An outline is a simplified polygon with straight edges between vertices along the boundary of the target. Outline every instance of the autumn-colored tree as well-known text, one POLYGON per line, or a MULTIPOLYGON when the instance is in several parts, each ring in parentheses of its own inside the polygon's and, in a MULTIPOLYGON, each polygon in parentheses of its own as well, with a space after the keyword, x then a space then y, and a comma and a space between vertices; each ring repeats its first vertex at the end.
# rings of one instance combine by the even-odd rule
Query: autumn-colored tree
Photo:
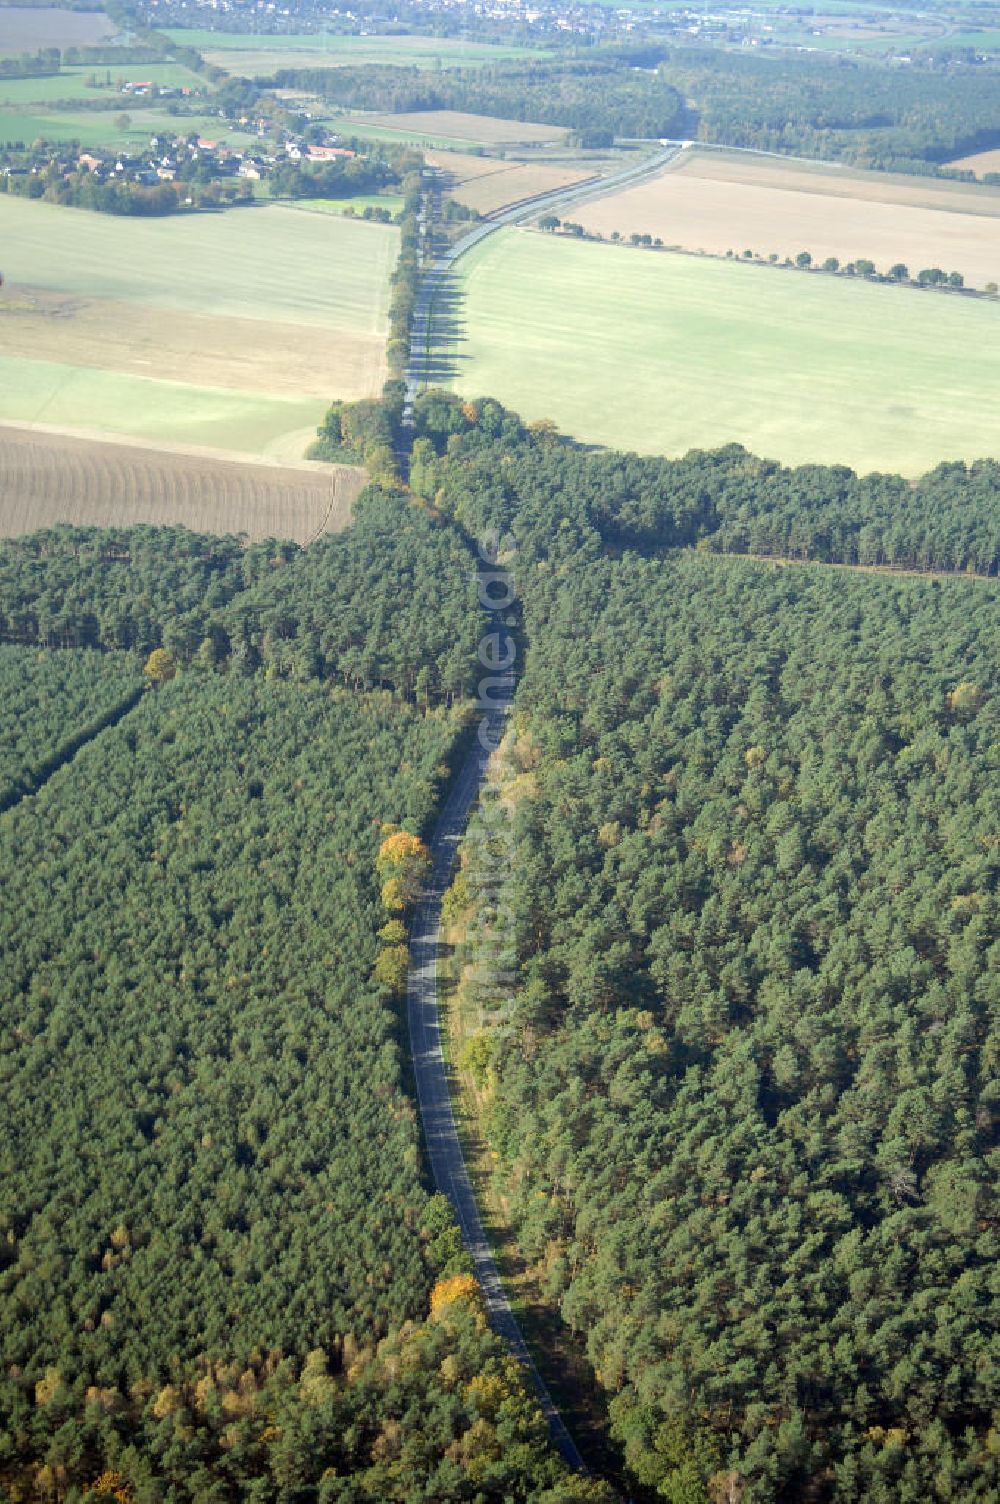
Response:
POLYGON ((440 1316, 448 1307, 460 1304, 477 1311, 481 1311, 481 1292, 477 1281, 473 1275, 462 1273, 438 1281, 432 1290, 430 1302, 432 1316, 440 1316))
POLYGON ((131 1497, 129 1485, 120 1472, 108 1470, 101 1474, 90 1486, 90 1492, 103 1497, 113 1498, 121 1504, 128 1504, 131 1497))
POLYGON ((406 938, 406 927, 400 919, 391 919, 378 930, 378 938, 388 945, 398 945, 405 944, 406 938))
POLYGON ((387 836, 381 844, 376 862, 376 868, 383 881, 382 897, 386 907, 394 912, 415 902, 431 864, 430 853, 425 843, 417 836, 402 830, 387 836))
POLYGON ((155 649, 149 654, 144 669, 144 674, 151 684, 162 684, 174 678, 176 673, 176 664, 171 652, 161 647, 155 649))
POLYGON ((958 716, 970 717, 976 713, 982 701, 982 693, 978 685, 971 681, 962 681, 948 694, 948 704, 951 711, 958 716))
POLYGON ((392 945, 383 949, 377 957, 373 970, 373 977, 377 984, 386 988, 395 995, 399 996, 405 991, 408 965, 408 951, 406 945, 392 945))

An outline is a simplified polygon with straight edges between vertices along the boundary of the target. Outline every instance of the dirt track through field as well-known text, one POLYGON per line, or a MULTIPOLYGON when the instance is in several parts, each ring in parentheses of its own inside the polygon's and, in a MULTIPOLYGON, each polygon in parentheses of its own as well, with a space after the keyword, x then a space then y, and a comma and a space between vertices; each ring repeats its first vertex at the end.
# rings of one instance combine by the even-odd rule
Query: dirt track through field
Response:
POLYGON ((349 525, 352 506, 365 482, 365 472, 357 467, 314 464, 278 466, 157 450, 134 444, 113 443, 0 425, 0 535, 14 536, 59 523, 102 526, 126 526, 138 523, 179 524, 201 532, 244 534, 251 540, 275 536, 306 544, 322 532, 339 531, 349 525))

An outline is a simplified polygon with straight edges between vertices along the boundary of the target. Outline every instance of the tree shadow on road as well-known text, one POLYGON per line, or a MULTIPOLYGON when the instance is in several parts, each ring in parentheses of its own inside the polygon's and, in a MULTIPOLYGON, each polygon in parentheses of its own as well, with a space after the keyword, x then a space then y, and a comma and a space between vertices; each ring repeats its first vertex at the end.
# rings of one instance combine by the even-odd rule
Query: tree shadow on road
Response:
POLYGON ((463 314, 463 296, 459 279, 452 272, 445 272, 439 277, 430 310, 425 348, 415 352, 415 362, 422 383, 439 385, 453 380, 468 357, 459 352, 465 339, 466 326, 463 314))

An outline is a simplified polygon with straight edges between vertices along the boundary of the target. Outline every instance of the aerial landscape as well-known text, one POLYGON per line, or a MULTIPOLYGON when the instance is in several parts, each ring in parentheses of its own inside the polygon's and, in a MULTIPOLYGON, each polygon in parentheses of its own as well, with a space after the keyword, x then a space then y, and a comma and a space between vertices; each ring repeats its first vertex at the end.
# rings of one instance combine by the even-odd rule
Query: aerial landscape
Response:
POLYGON ((1000 1496, 1000 1099, 1000 18, 991 0, 725 0, 711 8, 684 0, 356 0, 0 0, 0 1504, 993 1504, 1000 1496))

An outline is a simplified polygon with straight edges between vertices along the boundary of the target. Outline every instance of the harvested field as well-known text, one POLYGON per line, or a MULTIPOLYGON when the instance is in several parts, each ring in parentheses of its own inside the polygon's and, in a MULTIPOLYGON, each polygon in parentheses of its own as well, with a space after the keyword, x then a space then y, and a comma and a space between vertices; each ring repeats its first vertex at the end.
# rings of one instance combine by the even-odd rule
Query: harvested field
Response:
POLYGON ((669 245, 716 255, 747 250, 765 258, 775 252, 781 260, 807 249, 818 262, 835 255, 842 263, 865 257, 883 271, 900 261, 914 273, 932 265, 961 272, 970 287, 1000 280, 1000 192, 989 188, 841 169, 755 155, 694 149, 685 152, 659 177, 580 207, 577 217, 587 230, 601 235, 651 233, 669 245))
POLYGON ((4 285, 0 293, 0 421, 40 422, 66 429, 265 454, 300 456, 330 400, 375 395, 384 380, 388 281, 400 238, 396 228, 281 206, 156 220, 122 219, 5 196, 0 198, 4 285))
POLYGON ((437 167, 448 174, 455 186, 463 185, 498 172, 505 172, 511 164, 505 158, 485 156, 448 150, 431 149, 426 152, 427 165, 437 167))
POLYGON ((501 165, 505 170, 477 178, 448 190, 450 196, 459 203, 482 214, 487 215, 545 192, 549 192, 588 180, 594 176, 592 171, 552 165, 507 163, 501 165))
MULTIPOLYGON (((227 45, 227 33, 197 33, 206 39, 202 54, 207 61, 233 75, 251 78, 272 76, 277 69, 313 69, 369 64, 439 67, 475 66, 528 55, 527 49, 424 36, 368 37, 321 34, 290 37, 229 34, 236 46, 227 45)), ((173 32, 174 37, 183 37, 185 32, 173 32)))
POLYGON ((429 68, 478 65, 522 56, 543 57, 550 54, 536 50, 464 39, 410 35, 358 36, 328 32, 273 34, 169 28, 164 33, 178 44, 196 47, 208 61, 232 74, 248 77, 267 76, 279 68, 311 68, 369 64, 424 65, 429 68))
POLYGON ((307 463, 284 467, 151 450, 143 446, 104 442, 0 425, 0 536, 15 536, 58 523, 122 527, 138 523, 181 524, 202 532, 245 534, 250 540, 278 536, 305 544, 323 532, 341 530, 349 524, 352 506, 365 482, 363 469, 307 463))
POLYGON ((65 48, 93 45, 114 36, 117 28, 102 11, 74 11, 52 7, 5 6, 0 9, 0 54, 31 53, 43 48, 65 48))
POLYGON ((4 359, 14 357, 124 373, 199 386, 230 388, 280 397, 353 397, 371 394, 384 378, 383 341, 379 336, 358 331, 331 339, 329 330, 282 322, 218 316, 104 298, 90 298, 28 287, 0 288, 0 348, 4 359))
POLYGON ((1000 173, 1000 149, 994 149, 958 159, 946 164, 952 168, 972 172, 981 177, 988 173, 1000 173))
POLYGON ((356 117, 356 124, 392 130, 400 134, 463 141, 485 145, 545 144, 564 140, 568 133, 567 128, 527 122, 514 121, 456 111, 440 110, 393 114, 374 114, 356 117))

